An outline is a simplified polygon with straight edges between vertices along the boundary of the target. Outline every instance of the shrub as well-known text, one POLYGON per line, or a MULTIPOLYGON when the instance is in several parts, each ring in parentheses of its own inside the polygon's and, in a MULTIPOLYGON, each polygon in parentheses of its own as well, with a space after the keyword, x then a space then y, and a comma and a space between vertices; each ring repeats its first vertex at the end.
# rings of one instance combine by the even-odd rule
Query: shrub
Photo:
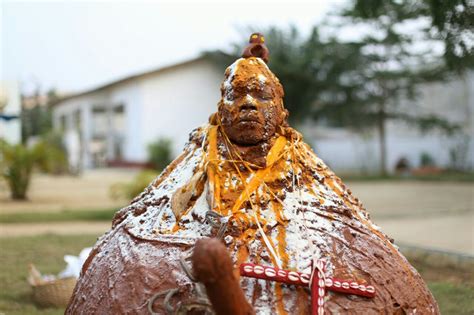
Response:
POLYGON ((433 157, 428 153, 426 152, 422 152, 420 156, 420 163, 421 167, 426 167, 435 166, 435 162, 433 157))
POLYGON ((27 197, 27 191, 29 186, 31 175, 36 159, 34 150, 31 150, 21 144, 13 145, 8 144, 6 141, 0 140, 0 165, 1 175, 6 181, 9 187, 12 199, 19 200, 25 200, 27 197))
POLYGON ((164 138, 162 138, 148 145, 148 151, 149 161, 153 166, 156 170, 161 171, 170 163, 172 159, 171 140, 164 138))
POLYGON ((66 151, 64 146, 62 142, 62 138, 60 134, 56 133, 48 133, 41 138, 39 142, 35 145, 33 149, 37 158, 36 163, 40 171, 51 174, 63 174, 68 172, 68 163, 66 151))

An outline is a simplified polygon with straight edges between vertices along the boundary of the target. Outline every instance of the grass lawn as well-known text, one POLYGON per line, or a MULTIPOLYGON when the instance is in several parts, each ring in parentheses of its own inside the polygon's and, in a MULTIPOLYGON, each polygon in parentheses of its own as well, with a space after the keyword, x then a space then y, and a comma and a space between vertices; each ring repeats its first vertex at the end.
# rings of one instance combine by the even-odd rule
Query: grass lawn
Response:
POLYGON ((474 314, 474 288, 469 286, 459 284, 455 284, 447 282, 428 282, 428 286, 434 295, 439 305, 442 314, 453 314, 451 315, 460 314, 474 314))
POLYGON ((57 274, 65 268, 66 264, 63 259, 64 254, 78 255, 82 248, 94 245, 98 235, 82 235, 66 236, 44 235, 44 236, 10 238, 0 238, 0 247, 1 251, 0 260, 0 313, 7 315, 44 314, 44 315, 63 314, 65 310, 59 309, 44 309, 40 310, 35 307, 30 296, 31 290, 26 280, 28 269, 28 265, 31 261, 43 274, 57 274))
POLYGON ((28 223, 55 222, 78 221, 106 221, 111 222, 115 212, 119 210, 117 207, 113 209, 91 210, 64 210, 60 212, 27 212, 7 213, 0 214, 0 223, 28 223))
MULTIPOLYGON (((0 238, 0 313, 7 315, 17 315, 40 314, 44 315, 63 314, 64 309, 38 309, 33 305, 30 295, 30 289, 26 280, 28 263, 33 262, 42 273, 56 274, 64 268, 63 255, 68 254, 77 255, 82 248, 90 246, 95 243, 97 235, 77 235, 65 236, 45 235, 43 236, 7 238, 0 238)), ((466 277, 465 273, 456 271, 451 269, 435 270, 423 266, 422 262, 416 262, 414 266, 419 269, 423 277, 427 280, 428 284, 440 306, 442 314, 454 314, 452 315, 474 314, 474 285, 471 277, 466 277)))

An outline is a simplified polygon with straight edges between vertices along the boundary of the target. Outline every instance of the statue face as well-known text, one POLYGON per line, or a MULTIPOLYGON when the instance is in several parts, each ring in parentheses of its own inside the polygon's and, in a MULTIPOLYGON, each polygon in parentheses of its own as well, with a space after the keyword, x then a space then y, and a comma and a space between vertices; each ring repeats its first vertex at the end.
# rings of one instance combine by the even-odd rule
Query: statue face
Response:
POLYGON ((226 71, 226 79, 221 87, 222 97, 219 107, 219 116, 224 130, 231 141, 240 145, 255 145, 272 137, 277 130, 278 126, 282 124, 285 120, 287 113, 283 106, 283 91, 280 84, 276 78, 262 61, 256 58, 250 58, 246 59, 240 59, 226 71))

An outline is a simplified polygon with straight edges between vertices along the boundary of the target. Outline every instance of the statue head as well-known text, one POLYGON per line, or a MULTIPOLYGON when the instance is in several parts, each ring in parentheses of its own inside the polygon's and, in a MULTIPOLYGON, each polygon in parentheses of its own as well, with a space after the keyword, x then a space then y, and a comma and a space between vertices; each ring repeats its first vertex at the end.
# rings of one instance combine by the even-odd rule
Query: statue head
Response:
POLYGON ((220 122, 225 132, 231 141, 239 145, 255 145, 270 139, 276 132, 279 126, 285 123, 288 113, 283 104, 283 89, 278 79, 269 69, 262 59, 254 57, 239 59, 226 69, 224 81, 221 86, 221 99, 218 110, 220 122))

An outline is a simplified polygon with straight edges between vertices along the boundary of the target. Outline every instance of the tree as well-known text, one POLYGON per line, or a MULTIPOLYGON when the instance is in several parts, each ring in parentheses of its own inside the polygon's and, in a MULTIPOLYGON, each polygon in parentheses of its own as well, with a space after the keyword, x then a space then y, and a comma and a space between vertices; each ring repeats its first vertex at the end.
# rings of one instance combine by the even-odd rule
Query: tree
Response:
POLYGON ((58 95, 54 89, 49 90, 46 94, 42 94, 39 87, 38 87, 34 93, 30 96, 22 95, 22 110, 20 115, 22 124, 22 142, 25 143, 31 137, 44 135, 52 131, 52 118, 51 105, 58 99, 58 95))
POLYGON ((34 151, 21 144, 11 145, 4 140, 0 140, 0 176, 4 178, 8 185, 11 194, 11 198, 15 200, 23 200, 27 199, 27 193, 30 181, 31 175, 36 159, 34 151))
MULTIPOLYGON (((474 66, 474 7, 471 2, 464 0, 414 0, 404 1, 378 0, 372 1, 356 0, 353 5, 355 16, 368 20, 372 19, 377 19, 389 12, 399 12, 399 9, 394 10, 393 8, 402 7, 406 10, 410 10, 412 17, 424 18, 429 20, 429 24, 425 27, 424 32, 433 39, 442 40, 444 43, 444 50, 443 55, 446 65, 449 69, 461 72, 474 66)), ((397 18, 397 20, 402 20, 403 16, 397 18)))
POLYGON ((408 25, 423 24, 427 9, 417 1, 378 0, 372 2, 357 0, 353 5, 344 11, 342 16, 348 18, 347 22, 353 27, 360 25, 368 27, 371 31, 360 40, 362 53, 365 55, 363 67, 359 69, 359 74, 365 83, 361 91, 366 95, 362 105, 348 103, 345 109, 356 106, 353 110, 345 111, 342 115, 350 114, 351 120, 346 120, 352 124, 363 124, 366 128, 375 127, 379 137, 380 163, 380 173, 385 174, 387 170, 386 161, 386 125, 388 120, 401 120, 425 130, 439 128, 450 134, 458 127, 450 123, 442 117, 433 115, 424 115, 417 113, 409 113, 400 108, 401 100, 416 102, 419 84, 442 80, 450 73, 442 61, 442 56, 431 50, 436 41, 426 27, 412 27, 408 32, 402 29, 408 25))

